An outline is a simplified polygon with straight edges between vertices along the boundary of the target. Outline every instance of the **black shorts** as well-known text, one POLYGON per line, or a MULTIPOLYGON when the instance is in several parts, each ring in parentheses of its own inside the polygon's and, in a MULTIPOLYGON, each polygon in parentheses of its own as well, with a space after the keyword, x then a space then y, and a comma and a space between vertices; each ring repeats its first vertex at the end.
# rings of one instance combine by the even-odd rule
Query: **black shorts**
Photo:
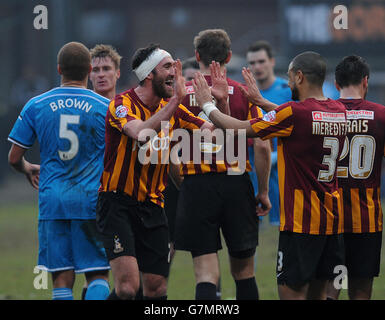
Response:
POLYGON ((224 173, 205 173, 207 174, 191 175, 185 176, 180 192, 178 201, 175 236, 175 249, 205 254, 216 252, 222 248, 220 233, 221 228, 229 252, 239 252, 255 248, 258 244, 258 217, 256 213, 256 205, 253 187, 248 174, 238 175, 228 175, 224 173))
POLYGON ((345 261, 348 272, 348 276, 354 278, 371 278, 379 276, 381 254, 382 236, 382 232, 377 232, 373 233, 344 233, 345 261))
POLYGON ((280 231, 279 240, 276 271, 277 273, 277 281, 279 285, 298 286, 304 285, 314 279, 325 280, 332 280, 338 275, 334 272, 334 268, 339 265, 344 266, 344 256, 343 235, 317 235, 303 234, 286 231, 280 231))
POLYGON ((169 176, 168 180, 168 184, 163 193, 164 195, 164 202, 165 208, 164 206, 165 211, 168 221, 170 237, 170 242, 174 242, 175 227, 175 223, 179 191, 169 176))
POLYGON ((96 219, 98 230, 101 234, 108 261, 121 256, 132 256, 137 258, 139 269, 142 272, 162 275, 167 277, 169 270, 169 239, 167 219, 164 212, 163 208, 149 201, 143 202, 139 202, 127 195, 121 192, 99 192, 96 213, 96 219))

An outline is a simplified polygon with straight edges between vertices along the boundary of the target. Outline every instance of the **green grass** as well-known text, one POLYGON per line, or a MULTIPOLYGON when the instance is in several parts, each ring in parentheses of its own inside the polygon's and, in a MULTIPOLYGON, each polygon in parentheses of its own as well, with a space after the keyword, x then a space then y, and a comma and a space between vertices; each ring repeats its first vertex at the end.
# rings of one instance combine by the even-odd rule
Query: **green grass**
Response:
MULTIPOLYGON (((37 258, 38 248, 37 225, 37 204, 23 204, 21 205, 0 205, 0 251, 1 255, 0 270, 1 277, 0 282, 0 299, 15 299, 20 300, 51 299, 51 291, 52 287, 50 277, 48 283, 48 289, 36 290, 33 285, 34 278, 38 275, 33 273, 37 258)), ((278 227, 263 225, 260 232, 259 246, 257 250, 257 262, 256 277, 261 299, 268 300, 278 300, 275 272, 278 238, 278 227)), ((177 300, 194 299, 195 283, 191 256, 188 252, 177 251, 171 267, 168 289, 168 298, 177 300)), ((225 249, 220 251, 220 259, 222 286, 222 299, 231 299, 235 298, 235 285, 230 275, 228 257, 225 249)), ((385 262, 383 257, 380 276, 375 279, 372 298, 379 300, 385 299, 385 262)), ((84 280, 84 275, 78 275, 74 288, 74 298, 79 300, 84 280)), ((342 290, 340 299, 347 299, 346 290, 342 290)))

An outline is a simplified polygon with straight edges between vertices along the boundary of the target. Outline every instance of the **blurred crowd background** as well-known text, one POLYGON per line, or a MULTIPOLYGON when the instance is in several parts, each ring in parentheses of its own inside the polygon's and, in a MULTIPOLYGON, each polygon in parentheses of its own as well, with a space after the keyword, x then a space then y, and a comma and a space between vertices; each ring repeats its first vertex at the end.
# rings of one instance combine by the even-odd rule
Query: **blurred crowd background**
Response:
MULTIPOLYGON (((321 53, 328 60, 328 87, 330 96, 337 94, 334 89, 334 69, 337 62, 346 55, 355 54, 363 56, 371 66, 368 99, 385 105, 385 0, 375 0, 338 1, 331 0, 154 0, 0 0, 0 63, 1 67, 0 90, 0 186, 13 179, 24 178, 12 172, 7 163, 7 156, 10 146, 7 137, 24 104, 32 97, 61 84, 56 69, 56 55, 61 46, 70 41, 80 41, 90 48, 99 43, 112 44, 123 57, 121 65, 121 77, 118 83, 118 93, 138 84, 131 70, 131 58, 135 50, 152 42, 158 43, 175 57, 183 60, 194 55, 193 38, 201 30, 209 28, 224 28, 231 36, 233 56, 228 68, 228 76, 242 82, 241 68, 247 65, 245 58, 247 47, 257 40, 268 40, 275 50, 277 75, 286 77, 287 67, 291 59, 300 52, 311 50, 321 53), (346 5, 348 12, 348 30, 336 30, 333 23, 337 16, 333 11, 336 5, 346 5), (48 10, 48 29, 34 29, 34 8, 38 5, 44 5, 48 10)), ((36 144, 26 157, 31 161, 40 161, 36 144)))

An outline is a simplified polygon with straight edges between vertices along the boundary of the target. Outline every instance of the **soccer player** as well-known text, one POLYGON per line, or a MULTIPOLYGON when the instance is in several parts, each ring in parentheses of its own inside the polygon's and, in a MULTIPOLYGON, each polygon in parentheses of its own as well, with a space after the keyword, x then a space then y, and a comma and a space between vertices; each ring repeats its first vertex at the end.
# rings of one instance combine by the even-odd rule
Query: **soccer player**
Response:
POLYGON ((99 94, 111 100, 115 97, 116 93, 116 85, 117 81, 120 77, 120 63, 121 57, 118 53, 112 46, 103 44, 99 44, 90 50, 91 54, 91 58, 92 69, 90 75, 90 80, 92 84, 94 91, 99 94))
POLYGON ((162 300, 167 299, 167 278, 169 270, 169 234, 167 221, 163 208, 163 193, 169 164, 161 161, 164 155, 169 156, 170 136, 165 134, 166 128, 172 133, 177 127, 192 130, 201 128, 213 129, 212 125, 195 116, 180 104, 186 93, 185 84, 180 60, 174 61, 170 54, 156 45, 151 45, 138 49, 133 57, 132 67, 140 82, 138 86, 118 95, 110 103, 106 119, 106 147, 104 161, 104 170, 102 175, 97 207, 97 220, 98 228, 101 233, 114 280, 115 287, 108 299, 132 299, 138 290, 141 271, 143 284, 143 298, 162 300), (154 154, 157 161, 145 161, 149 152, 152 160, 154 154), (167 125, 162 129, 161 121, 167 121, 167 125))
MULTIPOLYGON (((254 256, 258 240, 258 222, 256 202, 261 201, 265 208, 260 213, 266 215, 271 206, 268 197, 268 172, 271 164, 267 163, 263 166, 265 180, 261 177, 260 181, 264 184, 261 188, 256 200, 251 182, 248 173, 244 171, 236 175, 228 173, 244 165, 247 171, 251 170, 246 151, 246 141, 241 145, 236 138, 234 143, 240 155, 243 151, 244 159, 243 163, 234 163, 225 156, 223 160, 217 157, 218 150, 228 148, 228 144, 208 143, 201 144, 201 156, 202 162, 198 164, 193 161, 193 153, 188 162, 182 162, 181 173, 184 177, 179 196, 176 221, 175 242, 176 250, 182 250, 191 251, 196 279, 195 296, 197 300, 217 299, 216 291, 219 277, 219 267, 217 251, 221 249, 220 229, 222 230, 230 256, 231 272, 236 284, 236 299, 258 299, 258 291, 254 273, 254 256), (211 158, 213 163, 207 164, 204 160, 207 153, 211 158)), ((194 38, 195 54, 201 70, 211 85, 213 94, 221 105, 229 96, 229 107, 226 111, 239 119, 246 120, 252 113, 256 115, 258 111, 255 106, 250 108, 249 103, 238 88, 240 84, 227 78, 230 94, 221 99, 217 94, 218 90, 211 81, 209 64, 214 60, 219 63, 223 72, 231 57, 231 42, 227 33, 221 29, 209 29, 201 32, 194 38)), ((201 110, 196 102, 194 92, 191 83, 187 83, 187 95, 182 104, 195 114, 199 114, 201 110)), ((270 148, 267 142, 266 157, 270 161, 270 148)))
MULTIPOLYGON (((343 201, 343 214, 342 225, 344 233, 345 256, 348 279, 348 294, 350 299, 370 299, 372 290, 373 278, 379 275, 382 234, 382 212, 380 196, 381 169, 385 143, 385 106, 365 100, 368 89, 369 67, 365 60, 358 56, 353 55, 345 57, 336 67, 335 72, 336 87, 341 92, 339 101, 343 103, 347 110, 347 132, 346 143, 337 167, 338 185, 343 201)), ((339 292, 332 281, 329 286, 329 298, 337 299, 339 292)))
POLYGON ((203 76, 197 73, 193 83, 197 101, 206 114, 215 125, 222 128, 242 129, 246 131, 247 136, 265 138, 278 137, 278 165, 280 196, 280 233, 277 260, 277 280, 280 299, 326 299, 327 280, 336 277, 333 273, 335 266, 344 264, 342 229, 340 217, 342 212, 340 198, 337 187, 336 164, 342 150, 346 135, 346 111, 343 104, 323 96, 322 87, 326 70, 326 63, 320 55, 314 52, 304 52, 293 59, 288 67, 289 85, 292 91, 292 99, 299 102, 291 101, 280 106, 275 105, 262 97, 259 92, 250 70, 244 69, 242 72, 249 90, 241 89, 250 100, 269 111, 263 118, 256 118, 249 121, 240 121, 219 111, 212 102, 209 87, 203 76))
POLYGON ((103 170, 104 138, 104 122, 109 100, 86 88, 91 65, 90 51, 82 44, 77 42, 70 42, 63 46, 58 53, 58 71, 61 76, 61 86, 31 99, 24 107, 8 137, 12 144, 9 154, 9 164, 18 171, 25 174, 32 186, 39 190, 39 250, 38 267, 52 273, 54 300, 73 299, 72 290, 76 273, 85 273, 88 286, 86 300, 103 300, 109 295, 108 274, 109 267, 104 249, 96 231, 95 212, 100 177, 103 170), (41 165, 31 164, 23 156, 37 138, 39 142, 41 165))
MULTIPOLYGON (((273 49, 269 42, 261 40, 250 45, 247 51, 246 57, 250 70, 257 82, 257 84, 262 96, 275 104, 280 105, 291 100, 291 91, 286 80, 274 74, 275 60, 273 49)), ((269 197, 272 204, 272 207, 269 213, 269 222, 273 225, 279 225, 279 196, 278 179, 277 156, 277 138, 270 139, 272 151, 271 156, 271 168, 269 182, 269 197)), ((260 139, 254 139, 254 148, 249 145, 249 152, 251 165, 254 167, 254 154, 257 153, 260 146, 260 139), (256 152, 253 151, 257 148, 256 152)), ((258 189, 256 176, 255 172, 251 170, 250 174, 256 193, 258 189)))
POLYGON ((193 79, 196 72, 199 71, 199 65, 194 56, 190 58, 186 59, 182 64, 183 75, 187 83, 193 79))
MULTIPOLYGON (((91 63, 92 69, 89 78, 92 84, 94 91, 110 100, 114 98, 116 94, 116 85, 117 81, 120 77, 120 63, 121 57, 113 47, 109 45, 103 44, 99 44, 90 50, 91 58, 91 63)), ((82 300, 85 300, 87 289, 87 281, 86 281, 83 288, 82 293, 82 300)), ((104 128, 104 122, 103 125, 104 128)))

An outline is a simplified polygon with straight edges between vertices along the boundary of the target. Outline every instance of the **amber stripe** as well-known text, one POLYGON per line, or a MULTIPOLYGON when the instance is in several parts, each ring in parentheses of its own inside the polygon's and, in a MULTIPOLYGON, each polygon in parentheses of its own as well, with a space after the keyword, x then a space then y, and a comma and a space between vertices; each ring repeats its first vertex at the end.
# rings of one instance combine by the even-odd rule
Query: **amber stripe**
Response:
POLYGON ((361 213, 360 204, 359 193, 359 189, 355 188, 351 188, 353 189, 350 189, 351 198, 352 216, 352 228, 353 232, 361 232, 361 213))
POLYGON ((284 185, 285 187, 285 162, 283 150, 283 145, 281 139, 278 139, 277 146, 277 158, 278 180, 279 187, 280 207, 280 229, 281 231, 285 230, 285 226, 286 220, 285 213, 284 194, 285 190, 284 185))
POLYGON ((311 213, 310 230, 310 234, 319 234, 320 224, 320 202, 318 196, 316 192, 312 190, 311 193, 311 213))
POLYGON ((303 190, 295 189, 294 192, 294 205, 293 212, 294 210, 293 223, 293 232, 301 233, 303 232, 302 228, 303 222, 303 215, 304 199, 303 190))

